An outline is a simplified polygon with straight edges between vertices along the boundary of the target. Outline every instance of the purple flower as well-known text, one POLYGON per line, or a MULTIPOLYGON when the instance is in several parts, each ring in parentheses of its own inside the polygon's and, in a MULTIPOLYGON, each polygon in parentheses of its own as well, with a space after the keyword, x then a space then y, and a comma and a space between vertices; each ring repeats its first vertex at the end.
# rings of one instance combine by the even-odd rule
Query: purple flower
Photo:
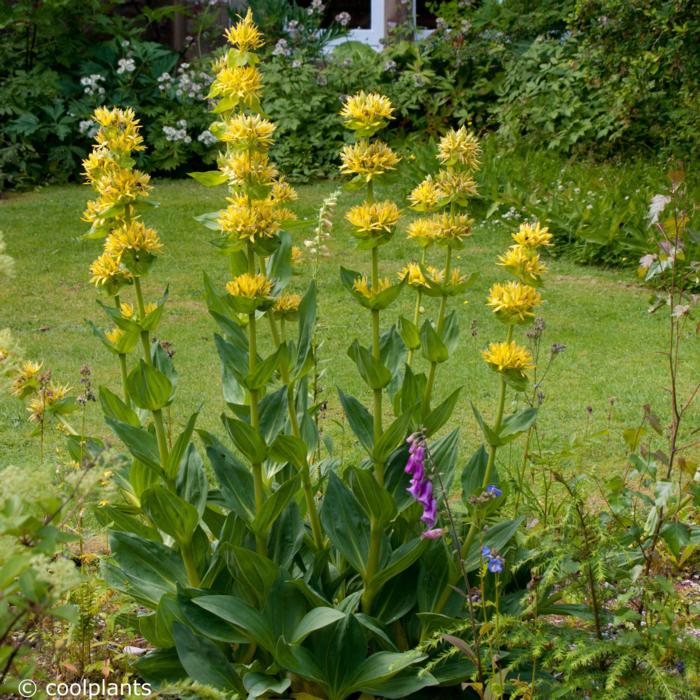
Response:
POLYGON ((406 438, 409 446, 409 456, 404 471, 412 476, 408 492, 423 508, 423 513, 421 519, 429 529, 423 536, 433 539, 440 536, 441 531, 433 529, 437 520, 437 500, 433 494, 433 485, 426 474, 425 463, 426 452, 424 438, 421 433, 415 433, 406 438))
POLYGON ((489 557, 491 551, 490 547, 486 546, 483 546, 481 551, 483 557, 489 557))
POLYGON ((425 531, 421 534, 421 538, 426 539, 438 539, 444 534, 444 530, 441 528, 435 528, 437 529, 432 529, 425 531))
POLYGON ((496 486, 494 485, 490 485, 486 487, 486 492, 490 494, 495 498, 502 496, 502 490, 496 486))

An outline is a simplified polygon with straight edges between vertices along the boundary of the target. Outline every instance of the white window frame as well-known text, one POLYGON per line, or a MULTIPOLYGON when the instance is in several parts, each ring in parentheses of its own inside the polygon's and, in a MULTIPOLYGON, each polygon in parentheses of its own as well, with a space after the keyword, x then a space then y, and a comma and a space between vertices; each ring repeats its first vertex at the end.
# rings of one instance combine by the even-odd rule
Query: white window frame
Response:
POLYGON ((366 44, 377 50, 382 48, 381 40, 385 38, 385 0, 370 0, 370 26, 368 29, 364 28, 358 28, 350 29, 347 35, 329 42, 329 46, 336 46, 349 41, 358 41, 366 44))

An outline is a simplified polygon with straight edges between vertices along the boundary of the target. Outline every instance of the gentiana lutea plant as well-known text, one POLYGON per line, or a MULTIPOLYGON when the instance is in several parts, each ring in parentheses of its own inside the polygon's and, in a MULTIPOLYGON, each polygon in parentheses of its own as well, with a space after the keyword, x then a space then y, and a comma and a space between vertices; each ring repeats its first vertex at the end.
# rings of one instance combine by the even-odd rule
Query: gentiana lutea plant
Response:
POLYGON ((367 333, 347 348, 371 397, 371 407, 340 390, 340 403, 366 458, 344 465, 320 441, 313 387, 317 286, 292 275, 291 203, 296 195, 267 156, 276 128, 260 111, 261 80, 256 51, 264 41, 249 14, 226 32, 230 45, 216 64, 209 97, 214 103, 211 131, 223 144, 216 171, 192 174, 203 185, 228 187, 221 209, 198 218, 214 233, 215 252, 228 258, 228 279, 203 281, 208 308, 219 329, 214 338, 221 361, 225 439, 196 427, 196 412, 178 434, 170 418, 178 378, 167 345, 153 340, 168 297, 147 299, 153 284, 145 284, 163 244, 142 218, 149 177, 135 169, 132 154, 142 146, 138 122, 129 110, 98 110, 97 145, 84 167, 99 197, 87 207, 92 237, 104 236, 104 251, 90 270, 112 329, 95 331, 119 364, 123 384, 117 392, 101 386, 99 396, 106 421, 131 455, 128 467, 116 471, 119 498, 100 509, 99 519, 110 526, 111 558, 104 569, 107 580, 139 605, 138 630, 154 649, 135 663, 135 671, 154 683, 190 678, 244 698, 295 692, 338 700, 360 693, 400 699, 431 685, 472 681, 482 694, 489 669, 498 667, 485 651, 467 590, 479 576, 497 575, 506 586, 512 540, 522 520, 499 515, 508 497, 496 471, 496 450, 528 429, 536 417, 533 408, 505 417, 506 390, 524 391, 532 358, 513 338, 515 328, 531 322, 540 297, 535 288, 544 270, 536 249, 551 242, 547 230, 524 224, 501 263, 519 279, 492 287, 488 303, 506 327, 506 341, 490 345, 483 356, 496 375, 500 397, 491 423, 474 407, 486 444, 458 471, 458 428, 440 436, 461 396, 458 388, 440 401, 436 396, 438 371, 459 343, 457 313, 448 309, 450 300, 461 296, 473 278, 453 267, 454 249, 464 247, 473 227, 465 208, 476 191, 473 175, 479 164, 479 142, 465 129, 447 132, 438 145, 439 172, 415 189, 409 203, 427 215, 409 226, 408 237, 420 244, 421 262, 382 278, 380 252, 398 232, 399 205, 376 196, 383 180, 400 159, 377 135, 393 117, 393 107, 384 96, 361 93, 346 100, 340 116, 356 137, 341 153, 342 169, 367 196, 346 214, 358 247, 368 252, 367 272, 340 269, 343 285, 368 312, 367 333), (474 621, 473 659, 443 662, 423 642, 468 616, 474 621), (418 301, 414 318, 385 323, 387 309, 407 287, 415 290, 418 301), (453 513, 447 499, 456 476, 462 480, 463 502, 453 513), (435 320, 419 317, 425 299, 436 299, 435 320))

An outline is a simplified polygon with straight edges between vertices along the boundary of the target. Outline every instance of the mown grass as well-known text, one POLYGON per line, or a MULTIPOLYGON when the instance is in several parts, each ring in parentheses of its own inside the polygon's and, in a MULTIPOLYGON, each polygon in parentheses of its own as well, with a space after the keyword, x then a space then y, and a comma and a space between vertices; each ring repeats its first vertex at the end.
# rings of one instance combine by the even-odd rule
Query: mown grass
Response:
MULTIPOLYGON (((646 314, 646 293, 630 272, 582 267, 562 258, 550 260, 541 315, 546 319, 545 358, 552 343, 566 344, 566 350, 554 364, 542 389, 546 397, 538 425, 544 444, 556 445, 575 433, 609 426, 614 434, 640 420, 643 405, 649 403, 664 417, 668 416, 663 352, 666 334, 663 316, 646 314)), ((116 362, 87 327, 86 318, 107 325, 95 300, 95 291, 88 281, 88 267, 102 243, 81 238, 87 227, 79 218, 90 191, 82 186, 53 187, 0 200, 0 229, 4 230, 8 251, 16 260, 16 277, 0 286, 0 328, 9 326, 28 357, 43 360, 57 381, 77 386, 80 365, 91 365, 95 385, 119 386, 116 362)), ((208 190, 192 182, 157 181, 152 197, 161 204, 146 213, 148 223, 159 231, 166 248, 146 283, 147 295, 154 299, 169 284, 170 300, 158 336, 174 343, 179 381, 172 419, 179 426, 200 403, 204 405, 200 425, 221 432, 217 417, 223 409, 218 361, 212 337, 217 327, 207 313, 203 297, 202 275, 206 271, 222 288, 226 278, 226 263, 208 243, 211 234, 192 218, 221 206, 224 190, 208 190)), ((481 275, 463 299, 456 299, 462 332, 459 349, 438 372, 437 396, 466 385, 452 424, 461 424, 466 444, 476 444, 478 437, 468 402, 471 398, 487 416, 492 413, 497 382, 480 358, 479 350, 489 341, 503 338, 503 329, 483 304, 490 283, 505 276, 494 264, 496 255, 508 244, 508 223, 479 223, 456 263, 465 271, 478 271, 481 275)), ((324 377, 322 382, 328 402, 326 430, 353 455, 355 441, 340 426, 341 413, 335 389, 336 385, 370 403, 369 395, 345 351, 355 335, 368 345, 369 320, 339 284, 338 265, 364 271, 368 269, 368 253, 356 249, 342 214, 359 195, 344 190, 339 201, 330 259, 322 261, 319 278, 319 330, 324 377)), ((0 464, 35 464, 39 454, 35 438, 30 438, 24 405, 5 394, 0 399, 0 464)), ((419 252, 403 235, 405 220, 393 243, 381 249, 381 272, 390 277, 419 252)), ((324 182, 300 187, 295 210, 313 226, 319 204, 339 183, 324 182)), ((414 304, 413 294, 407 291, 383 317, 386 328, 399 312, 410 315, 414 304)), ((94 405, 87 420, 91 431, 104 437, 109 434, 94 405)), ((427 300, 426 313, 436 313, 436 302, 427 300)), ((298 243, 309 234, 300 230, 293 235, 298 243)), ((686 368, 698 359, 689 349, 686 368)), ((311 273, 308 259, 304 266, 304 279, 311 273)), ((687 421, 697 425, 698 410, 687 421)))

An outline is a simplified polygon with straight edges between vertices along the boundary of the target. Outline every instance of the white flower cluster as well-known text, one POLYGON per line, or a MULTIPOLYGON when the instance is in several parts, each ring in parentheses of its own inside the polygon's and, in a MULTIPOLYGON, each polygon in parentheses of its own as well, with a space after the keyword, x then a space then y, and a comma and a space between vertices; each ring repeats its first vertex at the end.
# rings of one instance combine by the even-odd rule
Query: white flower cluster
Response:
POLYGON ((208 91, 212 79, 207 73, 189 70, 190 66, 188 63, 183 63, 179 66, 177 75, 173 76, 167 72, 162 73, 157 79, 159 90, 164 91, 172 89, 176 97, 181 98, 187 98, 193 100, 204 100, 208 91))
POLYGON ((343 27, 347 27, 350 23, 351 19, 351 15, 348 12, 344 11, 335 16, 335 21, 343 27))
POLYGON ((206 146, 210 146, 215 144, 218 142, 218 138, 210 131, 207 129, 199 134, 197 140, 201 143, 206 146))
POLYGON ((291 55, 291 49, 286 39, 280 38, 275 45, 272 51, 272 56, 287 56, 291 55))
POLYGON ((321 14, 325 10, 325 6, 321 0, 312 0, 311 5, 307 9, 307 14, 312 15, 316 13, 321 14))
POLYGON ((175 127, 164 125, 162 129, 165 136, 166 140, 172 142, 181 142, 187 144, 191 143, 192 139, 187 133, 187 122, 185 119, 177 120, 175 127))
POLYGON ((317 257, 315 268, 318 264, 318 257, 330 257, 331 254, 326 242, 331 239, 331 233, 333 226, 333 217, 337 203, 340 194, 340 190, 336 190, 327 197, 322 203, 319 213, 318 223, 315 229, 313 238, 304 240, 304 246, 308 249, 310 253, 317 257))
POLYGON ((89 139, 93 139, 96 135, 99 129, 99 125, 95 121, 91 119, 87 119, 79 121, 79 130, 80 134, 86 135, 89 139))
POLYGON ((105 80, 104 76, 100 74, 92 74, 88 76, 84 76, 80 79, 80 83, 83 87, 85 94, 90 96, 97 95, 101 96, 105 94, 105 88, 99 83, 105 80))
POLYGON ((118 62, 116 73, 119 75, 126 73, 131 73, 135 71, 136 67, 135 62, 133 58, 121 58, 118 62))

